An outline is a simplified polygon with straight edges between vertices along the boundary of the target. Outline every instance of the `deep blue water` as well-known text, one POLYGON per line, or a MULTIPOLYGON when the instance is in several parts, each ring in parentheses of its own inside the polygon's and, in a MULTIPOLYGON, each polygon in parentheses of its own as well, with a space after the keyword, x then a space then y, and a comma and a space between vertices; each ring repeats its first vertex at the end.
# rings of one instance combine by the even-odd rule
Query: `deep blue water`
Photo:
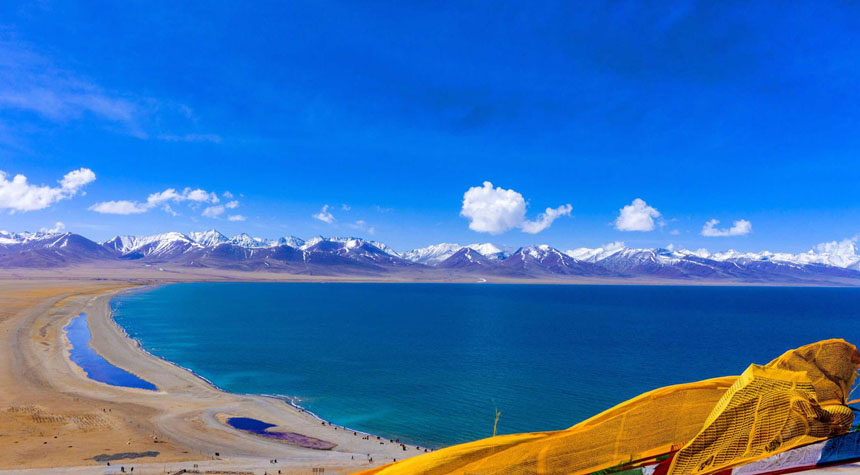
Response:
POLYGON ((300 404, 328 420, 360 430, 435 447, 491 435, 495 408, 501 411, 499 433, 566 428, 620 402, 660 386, 740 373, 751 363, 765 363, 789 349, 822 339, 837 337, 860 343, 860 289, 806 288, 422 284, 210 283, 170 285, 114 299, 115 319, 149 351, 192 370, 231 392, 296 396, 300 404))
POLYGON ((73 319, 64 329, 71 344, 70 359, 85 371, 88 376, 93 380, 116 386, 136 388, 151 390, 158 390, 155 385, 109 363, 90 346, 91 336, 87 321, 87 314, 83 313, 73 319))

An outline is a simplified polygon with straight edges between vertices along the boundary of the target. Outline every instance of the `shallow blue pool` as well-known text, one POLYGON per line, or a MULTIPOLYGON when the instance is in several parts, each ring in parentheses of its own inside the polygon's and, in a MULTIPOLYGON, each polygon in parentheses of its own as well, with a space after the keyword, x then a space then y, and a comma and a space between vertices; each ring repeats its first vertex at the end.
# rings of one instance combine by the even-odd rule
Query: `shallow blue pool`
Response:
POLYGON ((91 336, 87 322, 87 315, 83 313, 73 319, 64 329, 72 346, 70 354, 71 360, 84 370, 91 379, 111 385, 157 391, 155 385, 109 363, 90 346, 91 336))

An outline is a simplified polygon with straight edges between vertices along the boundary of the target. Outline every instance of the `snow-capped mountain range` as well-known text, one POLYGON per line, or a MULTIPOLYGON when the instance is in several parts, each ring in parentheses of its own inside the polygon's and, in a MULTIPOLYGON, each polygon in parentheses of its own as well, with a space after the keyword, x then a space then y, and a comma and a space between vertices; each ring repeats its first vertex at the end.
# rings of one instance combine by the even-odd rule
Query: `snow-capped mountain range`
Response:
POLYGON ((73 233, 16 233, 0 231, 0 267, 11 268, 31 267, 42 268, 78 265, 107 265, 124 266, 149 265, 313 274, 381 275, 395 273, 421 274, 429 280, 462 277, 541 279, 655 279, 765 283, 804 283, 860 285, 860 257, 855 243, 848 242, 826 249, 797 254, 768 252, 746 253, 732 250, 714 253, 703 250, 645 249, 628 248, 619 243, 597 248, 580 248, 562 251, 547 245, 538 245, 512 249, 488 243, 463 245, 443 243, 400 253, 380 242, 348 237, 329 238, 318 236, 305 240, 292 236, 271 240, 240 234, 228 237, 215 230, 187 233, 171 232, 147 236, 120 236, 98 243, 73 233))
POLYGON ((464 246, 458 244, 448 243, 441 243, 423 248, 413 249, 402 254, 402 257, 413 262, 429 265, 435 265, 440 263, 449 258, 465 247, 476 251, 488 259, 493 260, 502 260, 510 255, 510 249, 504 250, 491 243, 475 244, 471 244, 464 246))

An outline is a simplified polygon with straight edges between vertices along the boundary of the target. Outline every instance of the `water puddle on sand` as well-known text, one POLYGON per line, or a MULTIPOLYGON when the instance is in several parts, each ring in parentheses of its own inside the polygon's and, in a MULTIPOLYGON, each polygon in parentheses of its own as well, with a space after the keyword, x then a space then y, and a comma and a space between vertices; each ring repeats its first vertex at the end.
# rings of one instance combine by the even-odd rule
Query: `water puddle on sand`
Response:
POLYGON ((251 418, 243 417, 229 417, 226 422, 230 426, 239 430, 257 435, 278 440, 302 447, 320 450, 329 450, 335 447, 336 444, 312 437, 296 433, 288 432, 268 431, 276 425, 251 418))
POLYGON ((142 379, 135 375, 111 364, 100 355, 90 346, 91 336, 87 321, 87 314, 83 313, 73 319, 64 329, 71 344, 70 359, 85 371, 90 379, 100 382, 116 386, 142 389, 156 391, 157 387, 151 383, 142 379))

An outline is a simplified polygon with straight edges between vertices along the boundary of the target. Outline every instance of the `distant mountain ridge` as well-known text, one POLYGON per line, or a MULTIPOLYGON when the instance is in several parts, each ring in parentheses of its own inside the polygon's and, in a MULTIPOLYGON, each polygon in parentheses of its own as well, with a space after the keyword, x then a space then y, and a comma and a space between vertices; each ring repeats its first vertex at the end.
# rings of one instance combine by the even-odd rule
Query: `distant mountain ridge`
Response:
POLYGON ((489 243, 465 245, 442 243, 401 253, 380 242, 351 237, 314 237, 305 241, 292 235, 273 240, 254 237, 244 233, 229 237, 213 229, 207 231, 186 233, 170 232, 146 236, 117 236, 99 244, 75 233, 16 233, 0 231, 0 268, 45 268, 82 265, 117 266, 155 265, 325 275, 343 274, 377 276, 408 273, 432 280, 470 277, 562 280, 567 279, 660 280, 773 283, 860 285, 860 256, 855 245, 840 248, 838 252, 776 253, 771 252, 747 253, 732 251, 710 253, 704 250, 636 249, 617 244, 600 248, 584 248, 562 251, 547 245, 531 245, 514 250, 489 243))

